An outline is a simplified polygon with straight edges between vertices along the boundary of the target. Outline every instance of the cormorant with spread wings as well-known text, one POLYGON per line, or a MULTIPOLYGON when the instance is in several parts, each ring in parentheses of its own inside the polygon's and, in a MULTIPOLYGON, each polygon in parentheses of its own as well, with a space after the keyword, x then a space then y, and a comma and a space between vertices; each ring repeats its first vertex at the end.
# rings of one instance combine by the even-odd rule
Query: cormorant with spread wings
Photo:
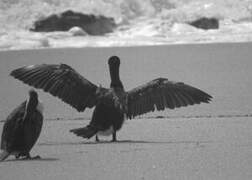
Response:
POLYGON ((15 77, 25 83, 49 93, 57 97, 74 108, 79 112, 83 111, 87 108, 95 107, 90 123, 85 127, 69 130, 73 133, 84 138, 90 138, 96 135, 96 141, 99 141, 98 134, 108 135, 112 134, 113 138, 112 141, 116 141, 116 132, 121 128, 125 118, 131 119, 139 115, 156 110, 160 111, 166 108, 174 109, 179 107, 203 103, 209 103, 212 97, 208 94, 199 89, 180 82, 174 82, 164 78, 158 78, 129 91, 125 91, 119 75, 120 58, 116 56, 111 56, 108 61, 111 80, 110 88, 104 88, 96 85, 86 79, 72 68, 65 64, 50 64, 32 65, 19 68, 11 72, 11 76, 15 77))

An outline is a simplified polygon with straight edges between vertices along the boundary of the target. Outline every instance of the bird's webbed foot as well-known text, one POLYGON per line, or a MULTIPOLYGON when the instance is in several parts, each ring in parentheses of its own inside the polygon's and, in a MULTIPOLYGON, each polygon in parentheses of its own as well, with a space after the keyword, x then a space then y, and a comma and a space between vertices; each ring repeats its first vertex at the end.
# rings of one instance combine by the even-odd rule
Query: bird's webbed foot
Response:
POLYGON ((42 158, 38 155, 37 155, 33 157, 30 157, 31 160, 41 159, 42 158))
POLYGON ((31 157, 29 153, 25 155, 23 159, 24 160, 32 160, 41 159, 41 157, 39 155, 31 157))

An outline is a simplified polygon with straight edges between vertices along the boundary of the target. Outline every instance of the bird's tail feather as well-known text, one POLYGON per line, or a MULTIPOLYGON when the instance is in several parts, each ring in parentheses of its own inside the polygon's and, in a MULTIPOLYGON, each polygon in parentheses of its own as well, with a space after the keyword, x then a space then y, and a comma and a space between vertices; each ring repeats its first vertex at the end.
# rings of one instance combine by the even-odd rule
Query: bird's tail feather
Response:
POLYGON ((0 162, 5 160, 10 154, 10 153, 4 150, 1 152, 0 153, 0 162))
POLYGON ((75 134, 75 135, 80 136, 84 138, 87 138, 88 139, 94 136, 97 132, 96 128, 94 128, 90 126, 88 126, 81 128, 72 129, 69 131, 75 134))

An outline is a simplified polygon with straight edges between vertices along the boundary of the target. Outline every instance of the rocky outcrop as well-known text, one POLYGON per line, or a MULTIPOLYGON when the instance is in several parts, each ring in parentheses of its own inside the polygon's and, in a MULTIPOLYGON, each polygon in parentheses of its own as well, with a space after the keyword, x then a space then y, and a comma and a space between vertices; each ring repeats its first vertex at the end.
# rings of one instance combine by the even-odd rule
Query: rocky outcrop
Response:
POLYGON ((197 28, 203 29, 205 30, 214 29, 218 29, 219 27, 219 20, 215 18, 209 18, 203 17, 201 18, 191 22, 189 22, 187 23, 197 28))
POLYGON ((32 29, 30 29, 31 31, 40 32, 64 31, 69 31, 72 27, 79 27, 84 30, 87 34, 92 35, 103 35, 107 33, 114 32, 112 31, 116 28, 116 24, 113 18, 109 18, 104 16, 99 16, 83 14, 82 13, 74 12, 70 10, 69 10, 59 14, 53 14, 43 19, 42 19, 35 21, 34 25, 32 29))

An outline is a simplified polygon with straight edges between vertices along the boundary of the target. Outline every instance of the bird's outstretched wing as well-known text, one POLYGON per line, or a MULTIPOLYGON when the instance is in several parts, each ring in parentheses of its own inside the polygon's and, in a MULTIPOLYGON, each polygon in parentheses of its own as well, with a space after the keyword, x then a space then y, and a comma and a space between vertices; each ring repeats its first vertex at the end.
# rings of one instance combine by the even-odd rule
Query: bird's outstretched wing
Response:
POLYGON ((58 64, 60 65, 52 64, 43 64, 39 65, 35 65, 25 66, 12 71, 10 75, 17 79, 18 79, 27 84, 36 88, 41 89, 59 98, 79 111, 84 111, 86 107, 92 108, 96 104, 98 87, 86 79, 73 69, 69 66, 65 64, 58 64))
POLYGON ((158 78, 147 83, 143 85, 133 89, 127 92, 128 94, 128 104, 127 117, 131 119, 132 118, 138 115, 153 111, 156 109, 159 111, 168 108, 172 109, 184 106, 198 104, 202 102, 207 103, 211 100, 212 96, 194 87, 185 84, 181 82, 172 82, 167 79, 163 78, 158 78))

